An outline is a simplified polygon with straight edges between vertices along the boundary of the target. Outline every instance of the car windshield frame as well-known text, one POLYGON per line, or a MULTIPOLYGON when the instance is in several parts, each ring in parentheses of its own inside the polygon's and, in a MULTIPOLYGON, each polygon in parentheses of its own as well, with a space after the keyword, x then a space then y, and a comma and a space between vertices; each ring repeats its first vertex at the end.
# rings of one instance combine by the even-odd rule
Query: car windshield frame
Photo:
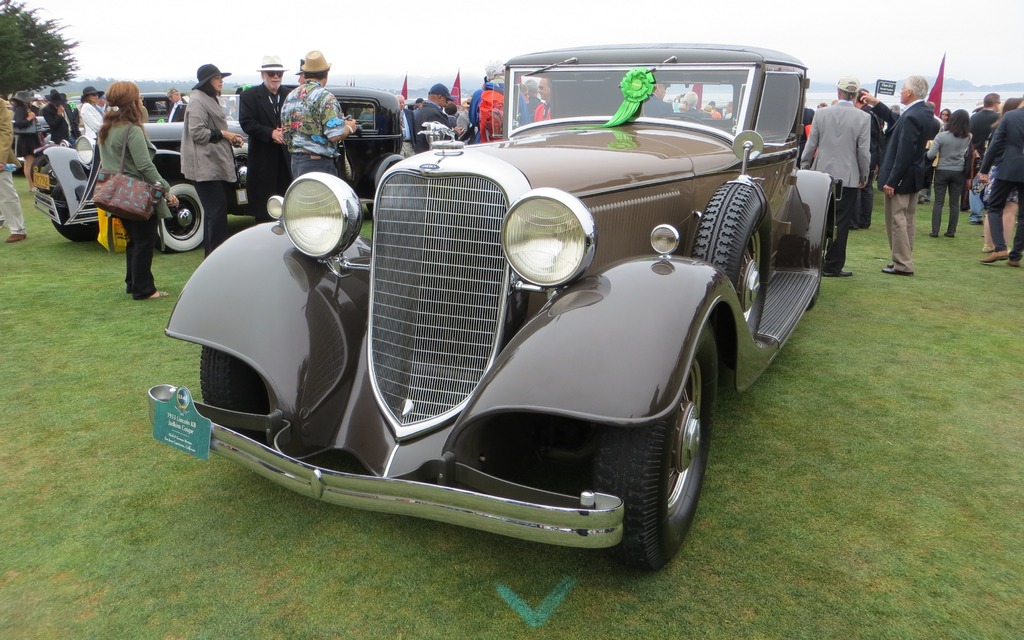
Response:
MULTIPOLYGON (((667 84, 665 101, 673 105, 673 114, 662 116, 647 115, 642 109, 639 117, 677 124, 698 124, 713 127, 733 136, 748 127, 751 90, 758 69, 754 64, 667 64, 653 67, 654 82, 667 84), (699 95, 692 116, 677 112, 679 98, 691 90, 699 95), (732 101, 734 106, 731 118, 714 118, 701 108, 713 99, 720 114, 726 102, 732 101)), ((506 90, 506 104, 515 108, 506 108, 506 125, 511 134, 537 123, 522 121, 523 82, 531 78, 537 81, 544 77, 553 83, 554 104, 560 104, 557 95, 568 96, 569 114, 555 112, 551 120, 587 120, 589 124, 596 118, 610 119, 623 101, 620 84, 625 74, 637 66, 615 65, 567 65, 560 67, 518 66, 509 68, 510 91, 506 90)))

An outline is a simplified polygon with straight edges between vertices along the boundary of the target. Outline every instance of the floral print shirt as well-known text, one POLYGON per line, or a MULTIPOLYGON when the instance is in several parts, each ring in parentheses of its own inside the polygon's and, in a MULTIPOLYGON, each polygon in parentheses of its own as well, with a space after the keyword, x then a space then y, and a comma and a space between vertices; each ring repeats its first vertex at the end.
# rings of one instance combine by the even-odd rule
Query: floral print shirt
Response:
POLYGON ((307 153, 332 158, 338 154, 337 143, 328 139, 345 133, 344 115, 335 96, 315 81, 309 80, 289 93, 282 107, 281 120, 286 144, 290 153, 307 153))

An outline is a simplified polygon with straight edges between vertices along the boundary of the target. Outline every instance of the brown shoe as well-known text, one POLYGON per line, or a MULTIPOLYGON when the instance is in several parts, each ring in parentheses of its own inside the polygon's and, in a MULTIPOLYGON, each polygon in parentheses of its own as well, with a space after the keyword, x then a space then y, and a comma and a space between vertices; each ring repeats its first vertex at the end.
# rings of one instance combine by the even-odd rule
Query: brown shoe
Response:
POLYGON ((1018 268, 1020 267, 1020 260, 1016 260, 1010 259, 1008 262, 1008 266, 1018 268))
POLYGON ((10 243, 18 242, 26 239, 27 237, 25 233, 13 233, 8 236, 5 242, 10 243))
POLYGON ((989 254, 980 260, 981 263, 986 264, 991 264, 999 261, 1008 259, 1008 251, 1005 250, 1001 251, 995 251, 989 254))

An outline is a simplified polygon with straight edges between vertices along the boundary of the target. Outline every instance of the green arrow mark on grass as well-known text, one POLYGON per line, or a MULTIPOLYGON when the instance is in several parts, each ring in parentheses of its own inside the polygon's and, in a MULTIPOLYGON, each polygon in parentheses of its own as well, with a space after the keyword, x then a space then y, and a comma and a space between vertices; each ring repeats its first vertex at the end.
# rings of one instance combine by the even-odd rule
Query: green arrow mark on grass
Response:
POLYGON ((548 594, 536 609, 530 606, 511 589, 505 585, 497 584, 497 591, 501 596, 526 622, 530 626, 535 628, 544 625, 555 610, 576 585, 576 580, 567 576, 548 594))

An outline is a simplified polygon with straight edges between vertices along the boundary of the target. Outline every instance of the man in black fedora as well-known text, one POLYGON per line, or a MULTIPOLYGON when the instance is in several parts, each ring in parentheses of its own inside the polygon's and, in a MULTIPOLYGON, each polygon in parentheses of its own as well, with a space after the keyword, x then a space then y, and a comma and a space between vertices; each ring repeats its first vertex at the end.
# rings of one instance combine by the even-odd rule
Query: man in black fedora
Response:
POLYGON ((247 89, 240 95, 239 124, 249 138, 247 166, 247 183, 249 191, 249 210, 259 221, 267 221, 271 219, 266 210, 267 200, 274 195, 283 195, 291 180, 290 162, 281 125, 281 108, 290 90, 282 87, 283 74, 286 70, 278 56, 264 56, 260 71, 262 83, 247 89))
POLYGON ((52 89, 47 96, 48 103, 42 108, 41 113, 49 128, 50 141, 54 144, 71 143, 70 125, 66 111, 66 100, 56 89, 52 89))

